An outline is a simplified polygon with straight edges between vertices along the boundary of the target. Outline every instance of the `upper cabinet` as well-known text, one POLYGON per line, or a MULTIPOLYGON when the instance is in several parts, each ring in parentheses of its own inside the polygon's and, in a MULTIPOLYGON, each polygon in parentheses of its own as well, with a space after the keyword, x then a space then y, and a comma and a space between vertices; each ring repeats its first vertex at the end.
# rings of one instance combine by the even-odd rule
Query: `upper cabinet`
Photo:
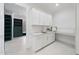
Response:
POLYGON ((49 21, 49 25, 52 25, 53 24, 53 20, 51 15, 48 16, 49 21))
POLYGON ((39 18, 40 22, 39 20, 40 24, 40 25, 44 25, 44 21, 45 17, 44 13, 40 11, 39 15, 40 17, 39 18))
POLYGON ((31 12, 31 17, 32 25, 43 25, 52 26, 52 16, 48 14, 38 10, 33 8, 31 12))
POLYGON ((33 26, 34 25, 38 25, 39 23, 39 11, 35 9, 32 9, 31 15, 32 13, 31 17, 33 18, 31 18, 33 26))

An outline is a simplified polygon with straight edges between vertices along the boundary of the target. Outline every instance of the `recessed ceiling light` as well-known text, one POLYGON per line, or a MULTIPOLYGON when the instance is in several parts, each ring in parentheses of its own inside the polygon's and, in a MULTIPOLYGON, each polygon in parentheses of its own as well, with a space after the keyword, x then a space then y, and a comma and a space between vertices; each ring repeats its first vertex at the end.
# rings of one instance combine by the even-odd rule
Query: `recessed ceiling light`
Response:
POLYGON ((57 4, 56 2, 56 6, 59 6, 58 2, 57 4))

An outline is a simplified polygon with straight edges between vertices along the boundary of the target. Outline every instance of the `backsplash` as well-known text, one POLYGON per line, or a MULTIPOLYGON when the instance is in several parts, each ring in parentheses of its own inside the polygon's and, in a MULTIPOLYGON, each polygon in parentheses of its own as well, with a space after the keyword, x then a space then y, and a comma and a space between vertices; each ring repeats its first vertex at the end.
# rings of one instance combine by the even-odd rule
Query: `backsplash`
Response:
POLYGON ((32 32, 35 33, 41 33, 49 31, 52 31, 52 27, 46 26, 32 26, 32 32))
POLYGON ((41 26, 32 26, 32 32, 35 33, 40 33, 43 29, 43 27, 41 26))

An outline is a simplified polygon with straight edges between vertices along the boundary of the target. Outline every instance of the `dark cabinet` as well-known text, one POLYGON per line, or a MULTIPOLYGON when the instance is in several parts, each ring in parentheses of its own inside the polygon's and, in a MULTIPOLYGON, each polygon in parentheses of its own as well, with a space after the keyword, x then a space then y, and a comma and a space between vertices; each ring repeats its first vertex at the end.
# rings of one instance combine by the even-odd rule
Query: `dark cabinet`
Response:
POLYGON ((22 19, 14 19, 14 30, 13 28, 14 37, 18 37, 23 35, 22 32, 22 19))
POLYGON ((14 22, 12 23, 12 19, 11 15, 4 15, 4 35, 5 41, 11 40, 12 36, 12 24, 15 24, 13 26, 13 37, 16 37, 23 36, 22 27, 22 19, 18 19, 14 18, 14 22))
POLYGON ((12 19, 11 15, 4 15, 4 35, 5 41, 11 40, 12 34, 12 19))

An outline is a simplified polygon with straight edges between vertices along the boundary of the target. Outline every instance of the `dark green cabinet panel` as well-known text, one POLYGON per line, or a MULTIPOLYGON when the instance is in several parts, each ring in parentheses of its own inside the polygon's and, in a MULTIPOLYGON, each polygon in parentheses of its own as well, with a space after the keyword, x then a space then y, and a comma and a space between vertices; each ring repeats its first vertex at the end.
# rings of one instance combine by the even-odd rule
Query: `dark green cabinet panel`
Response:
POLYGON ((14 37, 18 37, 23 35, 22 32, 22 19, 14 19, 14 28, 13 33, 14 31, 14 37))
POLYGON ((11 40, 12 34, 12 20, 11 15, 4 15, 4 35, 5 41, 11 40))

